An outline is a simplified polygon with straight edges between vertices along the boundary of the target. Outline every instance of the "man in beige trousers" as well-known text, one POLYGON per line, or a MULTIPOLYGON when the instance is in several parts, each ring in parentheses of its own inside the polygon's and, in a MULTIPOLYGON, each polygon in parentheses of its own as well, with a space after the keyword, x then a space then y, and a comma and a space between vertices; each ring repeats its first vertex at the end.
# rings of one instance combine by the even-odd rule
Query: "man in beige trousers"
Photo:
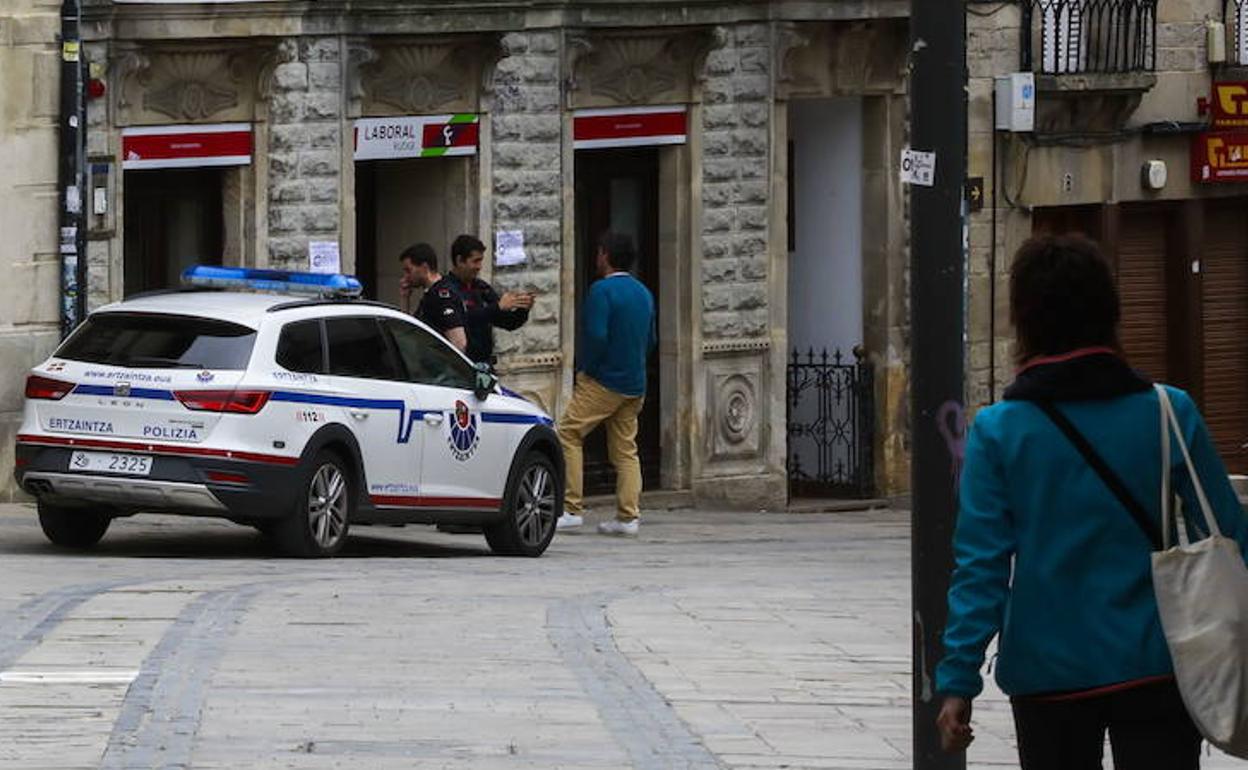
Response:
POLYGON ((600 239, 597 257, 598 280, 590 287, 583 309, 578 365, 573 394, 557 426, 566 461, 565 512, 558 522, 560 530, 583 525, 583 439, 600 424, 605 424, 609 458, 617 473, 617 518, 598 525, 600 534, 634 536, 638 534, 642 480, 636 442, 638 419, 646 390, 646 360, 657 344, 654 299, 649 290, 629 272, 637 258, 631 237, 608 233, 600 239))

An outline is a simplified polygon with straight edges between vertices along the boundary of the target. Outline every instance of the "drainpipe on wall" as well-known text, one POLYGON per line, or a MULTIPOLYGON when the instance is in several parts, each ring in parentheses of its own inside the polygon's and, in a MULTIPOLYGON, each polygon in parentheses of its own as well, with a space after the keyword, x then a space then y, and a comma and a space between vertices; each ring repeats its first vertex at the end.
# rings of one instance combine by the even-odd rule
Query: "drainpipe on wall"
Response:
POLYGON ((67 336, 86 315, 86 244, 85 219, 83 210, 86 184, 85 153, 85 109, 84 64, 80 38, 81 11, 79 0, 63 0, 61 14, 61 63, 58 161, 60 282, 61 294, 60 324, 62 337, 67 336))

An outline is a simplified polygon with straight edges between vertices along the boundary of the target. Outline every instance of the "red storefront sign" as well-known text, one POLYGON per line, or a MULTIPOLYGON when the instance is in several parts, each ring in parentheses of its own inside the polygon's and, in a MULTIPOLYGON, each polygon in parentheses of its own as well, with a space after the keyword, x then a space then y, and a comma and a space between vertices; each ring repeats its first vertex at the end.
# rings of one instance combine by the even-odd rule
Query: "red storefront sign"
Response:
POLYGON ((1220 131, 1202 133, 1195 136, 1192 143, 1192 181, 1199 183, 1248 182, 1248 131, 1220 131))
POLYGON ((140 127, 122 129, 122 168, 128 170, 250 165, 252 159, 252 129, 249 123, 234 124, 140 127))
POLYGON ((1213 97, 1210 104, 1212 115, 1212 127, 1219 129, 1248 129, 1248 82, 1238 81, 1236 82, 1218 82, 1213 85, 1213 97))
POLYGON ((686 144, 688 119, 686 107, 645 107, 621 109, 600 109, 581 110, 574 113, 574 149, 591 149, 679 144, 686 144))

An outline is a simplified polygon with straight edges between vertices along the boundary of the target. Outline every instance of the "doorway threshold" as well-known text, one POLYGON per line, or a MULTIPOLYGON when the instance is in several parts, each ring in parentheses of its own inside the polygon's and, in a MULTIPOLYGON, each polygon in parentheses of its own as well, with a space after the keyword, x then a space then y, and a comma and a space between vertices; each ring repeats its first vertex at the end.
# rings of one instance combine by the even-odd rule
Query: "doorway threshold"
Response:
POLYGON ((882 498, 859 499, 805 498, 792 499, 785 510, 790 513, 827 513, 850 512, 885 509, 890 508, 890 501, 882 498))

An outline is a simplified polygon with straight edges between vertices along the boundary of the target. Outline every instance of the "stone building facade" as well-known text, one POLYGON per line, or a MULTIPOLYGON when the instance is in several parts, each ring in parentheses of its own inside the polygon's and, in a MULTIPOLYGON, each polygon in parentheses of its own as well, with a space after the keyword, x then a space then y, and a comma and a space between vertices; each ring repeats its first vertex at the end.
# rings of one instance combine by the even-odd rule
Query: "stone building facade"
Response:
MULTIPOLYGON (((412 240, 430 240, 442 256, 456 232, 477 232, 490 247, 485 276, 502 289, 528 289, 540 295, 529 323, 518 332, 497 334, 503 380, 557 414, 572 388, 578 306, 590 277, 587 256, 595 231, 629 228, 640 240, 644 278, 659 300, 660 342, 641 439, 651 485, 691 491, 702 502, 773 508, 786 502, 786 367, 793 345, 809 343, 788 331, 795 317, 814 330, 831 309, 849 319, 835 346, 858 346, 875 377, 870 454, 878 493, 899 493, 907 486, 906 434, 905 221, 895 161, 905 141, 906 1, 810 2, 795 0, 490 2, 142 2, 84 0, 84 50, 100 87, 87 105, 91 192, 107 202, 88 217, 89 306, 176 283, 179 270, 197 262, 307 270, 312 249, 336 250, 342 271, 360 275, 372 297, 397 302, 397 253, 412 240), (836 299, 795 299, 808 270, 821 270, 824 249, 848 265, 836 299), (375 161, 360 150, 371 126, 391 123, 416 131, 416 147, 375 161), (495 234, 522 235, 523 261, 495 260, 495 234), (604 116, 661 126, 639 140, 625 120, 598 136, 604 116), (826 199, 838 212, 833 229, 813 230, 826 199), (844 134, 824 134, 821 120, 836 118, 844 134)), ((12 261, 28 267, 34 290, 5 303, 6 329, 37 322, 40 335, 15 336, 3 392, 9 393, 0 444, 10 451, 23 369, 55 345, 56 274, 37 269, 51 252, 56 230, 50 219, 12 261)), ((5 119, 44 145, 0 148, 6 155, 46 153, 50 85, 32 74, 33 98, 7 90, 5 119), (15 107, 43 112, 11 122, 15 107)), ((45 63, 56 33, 49 20, 24 52, 14 45, 0 53, 45 63)), ((33 180, 50 197, 56 168, 49 163, 33 180)), ((24 0, 18 5, 51 15, 52 3, 24 0)), ((1 18, 13 43, 23 25, 1 18)))
POLYGON ((1248 457, 1240 447, 1248 440, 1248 241, 1248 188, 1243 163, 1227 153, 1209 169, 1210 141, 1243 148, 1244 134, 1201 105, 1219 101, 1218 88, 1240 89, 1248 79, 1244 2, 1215 0, 1116 0, 1096 24, 1088 3, 1059 14, 1048 0, 970 5, 968 33, 970 176, 984 179, 984 210, 971 214, 969 282, 969 404, 976 408, 999 398, 1015 367, 1008 318, 1009 257, 1028 236, 1040 232, 1081 232, 1101 241, 1115 269, 1123 299, 1122 343, 1130 361, 1154 377, 1188 388, 1200 403, 1230 470, 1248 472, 1248 457), (994 78, 1018 71, 1035 72, 1035 131, 1014 133, 994 130, 994 78), (1121 49, 1106 48, 1105 40, 1121 41, 1121 49), (1226 41, 1225 62, 1218 48, 1226 41))
POLYGON ((11 0, 0 7, 0 72, 5 73, 5 85, 0 91, 0 228, 4 235, 0 256, 6 274, 0 285, 0 426, 0 467, 8 469, 13 465, 13 429, 20 417, 23 403, 23 383, 26 370, 47 357, 59 341, 60 299, 59 295, 57 119, 60 69, 59 28, 60 0, 11 0))

